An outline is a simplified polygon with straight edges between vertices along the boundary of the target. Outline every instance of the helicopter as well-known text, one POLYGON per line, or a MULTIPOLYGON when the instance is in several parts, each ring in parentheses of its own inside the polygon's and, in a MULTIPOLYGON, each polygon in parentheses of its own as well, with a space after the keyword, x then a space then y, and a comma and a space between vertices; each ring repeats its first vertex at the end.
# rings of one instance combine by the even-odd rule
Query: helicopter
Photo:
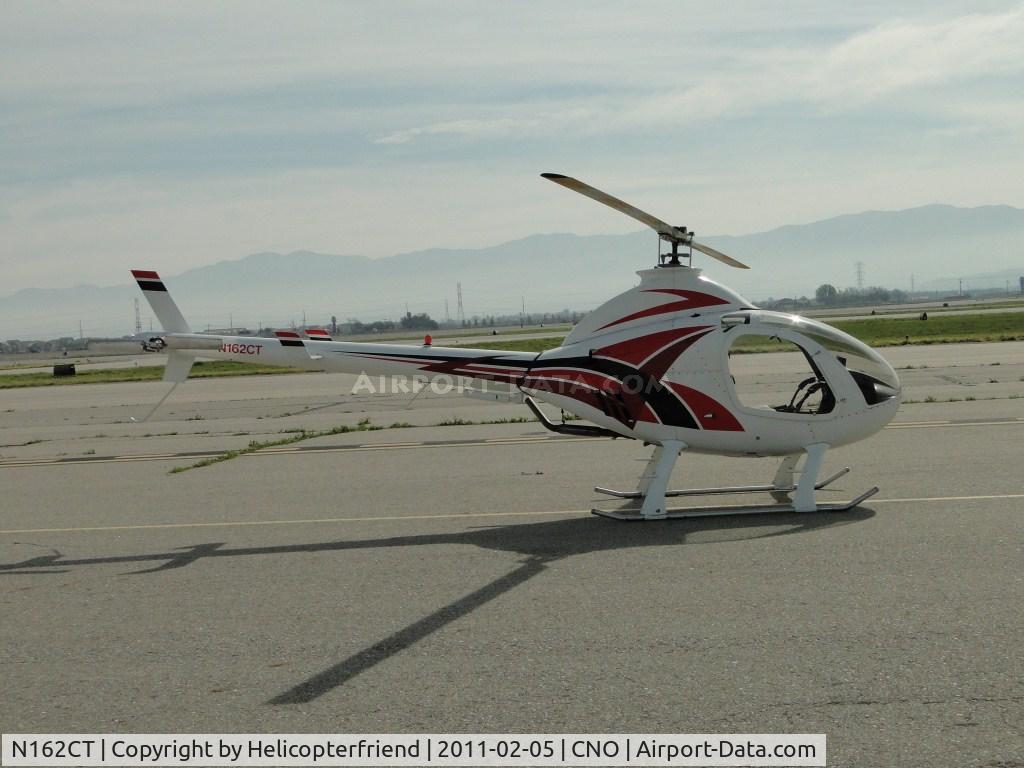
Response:
POLYGON ((424 379, 459 377, 501 383, 530 409, 546 429, 575 436, 634 439, 654 448, 634 490, 595 487, 596 492, 639 504, 619 511, 592 509, 595 514, 621 520, 653 520, 710 515, 850 510, 879 491, 876 486, 845 503, 820 503, 815 494, 849 471, 848 467, 819 482, 826 451, 872 436, 891 421, 900 403, 901 384, 893 368, 878 352, 838 329, 806 317, 762 309, 692 266, 694 250, 733 268, 748 269, 747 265, 698 241, 687 227, 672 225, 572 177, 546 172, 542 177, 614 209, 652 228, 668 246, 652 268, 637 271, 640 282, 581 318, 558 347, 540 353, 434 346, 428 336, 420 346, 336 341, 322 329, 277 331, 274 338, 193 333, 155 270, 131 270, 164 330, 143 342, 143 349, 168 353, 164 379, 173 385, 150 414, 164 402, 176 384, 186 379, 196 356, 338 372, 378 375, 414 374, 424 379), (787 403, 749 404, 739 393, 729 365, 738 341, 752 337, 799 351, 811 375, 801 380, 787 403), (770 484, 671 490, 667 486, 678 457, 684 451, 733 457, 779 457, 781 461, 770 484), (775 504, 670 510, 666 501, 677 496, 770 493, 775 504), (537 402, 561 409, 562 422, 551 421, 537 402), (589 424, 566 421, 565 413, 589 424))

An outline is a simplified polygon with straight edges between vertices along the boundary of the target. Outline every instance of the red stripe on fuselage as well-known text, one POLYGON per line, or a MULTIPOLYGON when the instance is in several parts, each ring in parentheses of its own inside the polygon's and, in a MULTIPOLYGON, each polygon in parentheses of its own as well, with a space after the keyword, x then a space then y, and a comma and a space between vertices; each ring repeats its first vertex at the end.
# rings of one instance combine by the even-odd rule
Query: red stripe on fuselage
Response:
POLYGON ((663 382, 678 396, 695 416, 702 429, 720 431, 744 431, 743 427, 733 414, 720 403, 709 396, 695 389, 670 381, 663 382))
POLYGON ((607 324, 597 329, 600 330, 641 318, 680 311, 687 311, 699 308, 722 305, 729 305, 729 301, 713 295, 700 292, 676 289, 649 289, 642 292, 647 293, 664 293, 680 297, 681 301, 672 302, 636 312, 607 324))
POLYGON ((710 326, 696 326, 688 328, 671 329, 639 337, 598 349, 593 353, 597 356, 618 360, 639 368, 643 362, 674 341, 688 335, 706 330, 710 326))

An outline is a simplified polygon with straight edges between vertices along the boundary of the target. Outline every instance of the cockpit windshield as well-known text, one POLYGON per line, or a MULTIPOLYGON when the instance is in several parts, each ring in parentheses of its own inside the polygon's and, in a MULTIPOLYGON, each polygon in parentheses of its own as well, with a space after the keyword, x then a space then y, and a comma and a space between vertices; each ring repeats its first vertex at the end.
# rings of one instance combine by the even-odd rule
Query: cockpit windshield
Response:
POLYGON ((882 356, 863 343, 823 323, 800 317, 800 322, 795 325, 794 329, 815 341, 837 356, 851 372, 859 372, 867 375, 889 388, 898 391, 899 381, 893 369, 882 356))
MULTIPOLYGON (((833 354, 851 375, 869 405, 875 405, 898 395, 900 390, 900 384, 895 372, 882 356, 863 343, 826 324, 799 316, 762 312, 759 317, 761 326, 775 326, 784 328, 808 339, 833 354)), ((818 379, 824 379, 816 369, 818 379)))

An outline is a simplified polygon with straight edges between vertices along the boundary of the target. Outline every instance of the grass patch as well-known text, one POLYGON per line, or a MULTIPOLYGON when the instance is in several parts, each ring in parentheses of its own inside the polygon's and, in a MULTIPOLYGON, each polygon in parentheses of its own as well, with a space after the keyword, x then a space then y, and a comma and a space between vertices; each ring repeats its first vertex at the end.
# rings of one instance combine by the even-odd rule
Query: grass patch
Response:
POLYGON ((541 338, 527 339, 488 343, 479 348, 492 349, 502 351, 510 351, 531 352, 538 353, 561 346, 563 339, 560 337, 551 337, 549 338, 541 338))
POLYGON ((245 448, 230 450, 218 455, 201 460, 191 465, 174 467, 168 474, 176 474, 192 469, 204 467, 223 462, 268 448, 291 444, 320 437, 358 432, 377 431, 387 429, 410 428, 418 426, 461 426, 524 423, 536 421, 533 417, 515 417, 476 421, 462 419, 457 417, 441 421, 432 425, 416 425, 406 422, 395 422, 388 426, 373 425, 368 418, 361 420, 355 426, 343 425, 325 430, 296 430, 288 437, 275 440, 259 441, 252 440, 245 448))
POLYGON ((500 329, 497 334, 492 334, 489 329, 476 328, 459 331, 445 331, 433 334, 433 338, 438 338, 442 339, 456 337, 471 339, 475 341, 488 338, 498 338, 517 335, 544 333, 550 332, 552 336, 559 334, 563 336, 571 330, 572 326, 568 324, 549 325, 543 328, 535 327, 508 329, 500 329))
POLYGON ((456 417, 455 418, 447 419, 440 422, 435 426, 463 426, 474 425, 474 421, 466 420, 456 417))
MULTIPOLYGON (((24 374, 15 374, 0 376, 0 389, 42 386, 155 381, 162 379, 164 367, 159 365, 126 368, 87 370, 79 372, 74 376, 54 377, 51 372, 24 374)), ((310 372, 300 369, 227 361, 197 362, 192 368, 189 378, 220 377, 299 373, 310 372)))
POLYGON ((938 316, 930 315, 926 322, 913 317, 887 318, 872 318, 838 321, 830 324, 873 346, 886 346, 906 344, 920 344, 1009 341, 1024 340, 1024 312, 1004 312, 938 316))
POLYGON ((190 465, 174 467, 168 474, 180 473, 192 469, 206 467, 269 448, 292 444, 306 440, 327 436, 355 432, 372 431, 381 430, 385 427, 372 425, 369 419, 364 419, 354 426, 343 425, 326 430, 300 430, 291 436, 275 440, 259 441, 253 440, 244 448, 230 450, 218 455, 204 459, 190 465))

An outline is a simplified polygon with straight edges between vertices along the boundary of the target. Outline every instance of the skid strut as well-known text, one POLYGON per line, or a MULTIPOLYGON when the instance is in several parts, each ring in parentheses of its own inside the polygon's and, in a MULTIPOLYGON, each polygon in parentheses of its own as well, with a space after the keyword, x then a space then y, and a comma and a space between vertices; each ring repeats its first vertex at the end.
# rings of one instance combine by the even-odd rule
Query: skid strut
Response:
MULTIPOLYGON (((595 508, 591 510, 594 515, 622 521, 639 521, 651 519, 673 519, 724 516, 789 513, 800 512, 793 505, 782 504, 760 506, 722 506, 709 508, 669 509, 662 518, 646 518, 637 511, 614 511, 600 510, 595 508)), ((873 487, 848 502, 816 504, 815 512, 841 512, 853 509, 878 492, 879 487, 873 487)))
POLYGON ((828 445, 821 443, 805 446, 806 458, 798 481, 794 481, 800 454, 784 456, 771 484, 742 486, 667 490, 667 483, 676 459, 685 445, 676 441, 666 441, 663 445, 657 446, 646 466, 635 491, 622 491, 596 486, 596 492, 622 499, 643 499, 639 509, 612 511, 592 509, 593 514, 620 520, 645 520, 702 516, 831 511, 843 511, 851 509, 879 491, 874 487, 849 502, 818 504, 815 499, 815 492, 825 488, 851 471, 846 467, 818 483, 817 479, 828 445), (675 497, 755 493, 770 493, 778 503, 773 505, 731 506, 703 508, 668 509, 665 499, 675 497))
MULTIPOLYGON (((690 489, 675 489, 666 491, 664 496, 669 497, 713 495, 738 494, 765 492, 772 492, 789 493, 796 490, 796 485, 779 486, 780 485, 759 485, 690 489)), ((644 494, 637 491, 622 491, 600 487, 595 487, 593 491, 618 498, 629 499, 641 498, 644 494)), ((850 472, 850 468, 846 467, 824 480, 815 485, 815 490, 821 490, 825 488, 836 480, 850 472)))

